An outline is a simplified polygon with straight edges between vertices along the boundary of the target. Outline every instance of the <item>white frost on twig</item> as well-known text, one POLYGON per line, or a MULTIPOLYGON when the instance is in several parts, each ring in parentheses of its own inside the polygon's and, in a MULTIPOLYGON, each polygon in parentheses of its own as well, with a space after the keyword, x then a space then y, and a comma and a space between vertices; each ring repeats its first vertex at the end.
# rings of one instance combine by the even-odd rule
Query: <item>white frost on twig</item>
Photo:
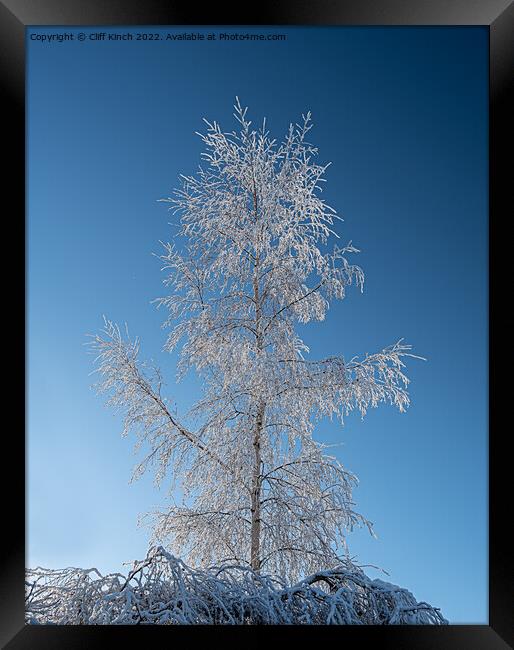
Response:
POLYGON ((145 561, 137 562, 127 577, 117 573, 103 576, 95 569, 70 568, 61 570, 36 569, 26 571, 26 620, 28 624, 86 625, 177 624, 258 625, 304 624, 393 625, 398 624, 439 625, 448 624, 437 608, 416 600, 409 591, 380 580, 372 580, 358 567, 348 561, 336 568, 317 572, 295 584, 288 585, 281 578, 254 572, 248 567, 229 565, 201 570, 192 569, 159 546, 150 550, 145 561))
POLYGON ((298 324, 324 320, 331 300, 344 298, 347 288, 353 284, 362 289, 364 274, 346 259, 358 251, 352 244, 329 246, 337 214, 320 196, 320 184, 327 166, 316 164, 317 149, 306 140, 312 124, 308 113, 299 124, 291 125, 281 144, 270 138, 265 128, 253 130, 238 100, 234 112, 240 129, 226 134, 217 123, 209 123, 203 136, 205 167, 194 176, 182 177, 182 187, 166 200, 180 217, 176 242, 164 244, 163 262, 169 294, 157 301, 167 312, 165 325, 172 327, 165 348, 172 352, 181 342, 179 376, 194 369, 204 390, 189 414, 179 415, 168 408, 159 370, 139 360, 139 344, 107 319, 104 330, 92 338, 92 345, 98 356, 99 390, 110 395, 109 403, 125 413, 124 433, 133 432, 148 452, 136 468, 136 478, 153 465, 157 483, 171 475, 170 490, 178 486, 183 500, 149 516, 154 528, 153 543, 164 544, 192 566, 203 567, 228 561, 278 575, 293 582, 320 569, 337 567, 347 556, 346 538, 354 526, 373 526, 355 510, 352 494, 357 479, 313 437, 317 418, 343 418, 354 409, 364 417, 368 409, 388 402, 403 412, 409 406, 404 361, 411 349, 400 341, 376 353, 347 361, 341 356, 310 360, 308 347, 298 335, 298 324))

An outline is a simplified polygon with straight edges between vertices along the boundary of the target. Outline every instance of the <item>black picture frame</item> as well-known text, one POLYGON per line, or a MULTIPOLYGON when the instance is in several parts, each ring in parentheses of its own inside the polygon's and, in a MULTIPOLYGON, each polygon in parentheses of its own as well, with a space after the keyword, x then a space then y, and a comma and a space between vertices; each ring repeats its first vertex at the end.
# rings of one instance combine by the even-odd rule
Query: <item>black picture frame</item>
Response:
MULTIPOLYGON (((126 638, 135 643, 159 643, 164 633, 172 643, 185 633, 188 644, 204 638, 210 644, 232 639, 242 641, 273 639, 274 643, 280 642, 277 636, 293 637, 300 632, 304 640, 323 644, 327 634, 339 643, 383 645, 397 649, 500 649, 514 646, 512 543, 508 532, 510 522, 501 500, 509 494, 511 475, 506 433, 493 416, 502 401, 498 373, 501 340, 498 333, 501 322, 494 315, 500 292, 498 285, 502 274, 492 262, 502 258, 502 247, 508 244, 498 236, 507 213, 512 184, 510 171, 512 98, 510 82, 514 65, 514 4, 509 0, 299 0, 254 3, 246 7, 220 7, 218 3, 209 4, 199 12, 188 3, 157 0, 0 0, 0 76, 3 93, 5 157, 8 161, 3 189, 12 201, 4 219, 16 233, 8 245, 24 249, 25 217, 25 32, 26 26, 133 25, 433 25, 441 26, 478 25, 488 26, 490 43, 489 270, 489 411, 489 625, 414 626, 322 628, 316 627, 208 629, 204 627, 173 628, 158 626, 142 627, 110 626, 24 626, 25 516, 25 473, 25 442, 19 418, 13 430, 4 426, 4 435, 9 437, 9 464, 17 469, 4 479, 4 545, 2 578, 0 582, 0 639, 2 646, 11 650, 26 648, 94 648, 120 644, 126 638)), ((24 394, 25 357, 22 325, 9 331, 9 348, 16 356, 12 365, 18 372, 14 385, 19 396, 24 394)), ((8 302, 16 314, 24 313, 24 288, 12 285, 8 276, 8 302)), ((25 404, 14 412, 24 413, 25 404)), ((18 271, 17 275, 24 279, 26 273, 18 271)))

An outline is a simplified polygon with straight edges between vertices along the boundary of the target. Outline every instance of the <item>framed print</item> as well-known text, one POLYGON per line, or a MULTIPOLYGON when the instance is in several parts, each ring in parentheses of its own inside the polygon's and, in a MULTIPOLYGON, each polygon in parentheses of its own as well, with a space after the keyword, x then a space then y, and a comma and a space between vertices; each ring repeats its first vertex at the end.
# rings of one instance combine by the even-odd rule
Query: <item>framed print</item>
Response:
POLYGON ((514 638, 510 609, 512 564, 503 497, 509 490, 506 437, 495 419, 502 383, 495 378, 500 354, 494 308, 501 274, 494 267, 507 200, 514 11, 510 1, 282 3, 230 13, 220 7, 197 13, 178 3, 1 1, 2 56, 1 73, 8 116, 9 162, 7 188, 24 257, 24 304, 24 432, 8 432, 10 465, 16 466, 5 501, 9 531, 2 586, 2 642, 6 648, 107 647, 126 635, 173 635, 241 640, 247 634, 272 635, 342 635, 344 641, 410 648, 508 648, 514 638))

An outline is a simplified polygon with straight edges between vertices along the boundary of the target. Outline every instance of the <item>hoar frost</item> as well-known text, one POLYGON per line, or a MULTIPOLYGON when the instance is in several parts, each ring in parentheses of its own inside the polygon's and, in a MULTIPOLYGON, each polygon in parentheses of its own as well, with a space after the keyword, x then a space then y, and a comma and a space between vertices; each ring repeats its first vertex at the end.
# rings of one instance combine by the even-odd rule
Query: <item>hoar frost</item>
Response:
POLYGON ((418 603, 407 590, 379 580, 372 581, 355 565, 345 564, 336 569, 318 572, 290 586, 279 578, 256 573, 249 567, 230 565, 194 570, 158 546, 150 550, 146 559, 136 563, 128 576, 117 573, 103 576, 95 569, 68 568, 63 570, 34 569, 28 572, 26 582, 26 619, 29 624, 91 625, 171 624, 175 625, 192 624, 228 625, 325 624, 387 625, 402 624, 447 624, 438 610, 423 602, 418 603))
POLYGON ((179 377, 193 368, 203 383, 203 394, 185 419, 171 413, 161 393, 160 371, 138 361, 139 343, 121 335, 117 326, 109 321, 92 343, 99 354, 100 390, 111 393, 110 403, 125 410, 125 431, 133 430, 152 450, 135 471, 138 475, 153 463, 159 483, 170 470, 173 489, 177 480, 184 499, 153 515, 154 538, 196 567, 233 561, 295 580, 311 572, 336 566, 347 555, 346 534, 356 525, 372 525, 353 509, 352 490, 357 480, 312 437, 316 418, 335 415, 341 419, 355 408, 364 416, 368 408, 387 401, 403 412, 409 403, 402 360, 411 348, 399 342, 373 355, 348 361, 336 356, 310 361, 307 346, 298 335, 297 324, 323 320, 332 299, 342 299, 351 283, 362 289, 364 272, 346 259, 357 248, 333 244, 335 211, 320 198, 320 187, 326 167, 315 162, 317 150, 306 140, 311 126, 309 113, 299 125, 291 125, 282 144, 272 139, 264 126, 255 131, 238 101, 234 111, 240 130, 225 134, 217 123, 206 122, 204 164, 195 176, 183 176, 181 188, 165 200, 180 222, 174 243, 164 243, 163 260, 168 294, 156 302, 168 311, 165 325, 171 328, 164 348, 170 353, 180 347, 179 377))
MULTIPOLYGON (((307 140, 311 125, 309 112, 299 124, 291 125, 282 143, 271 138, 265 124, 255 131, 238 101, 234 109, 239 130, 225 134, 217 122, 205 122, 203 163, 195 176, 183 176, 181 188, 165 200, 179 220, 174 243, 164 243, 163 261, 167 294, 156 301, 167 313, 165 324, 170 330, 164 348, 170 352, 180 349, 179 377, 194 369, 202 382, 203 394, 185 417, 169 409, 159 369, 139 359, 139 343, 109 320, 91 343, 97 354, 100 392, 109 393, 109 404, 124 411, 124 433, 133 432, 150 451, 134 470, 136 478, 153 466, 157 483, 170 476, 170 494, 180 490, 182 500, 150 515, 154 542, 172 549, 174 557, 163 550, 149 560, 146 582, 130 588, 117 576, 93 577, 74 568, 47 576, 50 591, 62 598, 67 585, 97 594, 96 606, 89 596, 87 619, 91 622, 133 622, 134 617, 147 622, 207 622, 220 617, 226 622, 330 622, 339 623, 444 622, 430 606, 418 605, 407 591, 368 578, 350 560, 345 538, 355 526, 373 527, 354 507, 352 491, 358 480, 312 435, 318 418, 335 416, 342 422, 346 414, 389 403, 403 412, 409 404, 403 358, 411 356, 410 347, 400 341, 376 353, 347 361, 338 355, 314 361, 298 332, 298 324, 323 321, 332 300, 342 300, 351 284, 362 290, 365 275, 347 259, 358 251, 351 243, 340 245, 333 226, 338 217, 319 195, 327 165, 316 164, 317 149, 307 140)), ((41 599, 30 597, 33 620, 43 620, 41 599)), ((54 614, 63 623, 69 615, 54 614)))

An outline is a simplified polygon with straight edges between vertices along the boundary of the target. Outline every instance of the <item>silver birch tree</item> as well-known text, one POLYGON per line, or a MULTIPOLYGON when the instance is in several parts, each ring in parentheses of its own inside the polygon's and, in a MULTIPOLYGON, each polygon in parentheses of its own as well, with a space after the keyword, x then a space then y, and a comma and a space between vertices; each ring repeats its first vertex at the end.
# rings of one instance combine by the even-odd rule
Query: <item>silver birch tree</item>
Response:
POLYGON ((181 187, 165 200, 179 219, 175 242, 164 244, 163 260, 168 293, 156 302, 167 311, 165 325, 171 329, 164 348, 171 353, 180 346, 179 378, 192 368, 202 380, 202 396, 183 418, 172 411, 163 395, 160 370, 139 359, 139 345, 109 320, 92 342, 98 354, 99 390, 110 393, 109 403, 125 412, 124 432, 133 431, 149 451, 135 471, 135 477, 154 466, 157 484, 170 474, 170 506, 152 515, 153 535, 195 566, 235 563, 295 580, 319 570, 338 566, 348 553, 346 538, 352 527, 372 524, 354 510, 352 492, 357 479, 312 436, 318 418, 335 417, 341 422, 354 408, 364 416, 368 408, 389 402, 403 412, 409 403, 403 357, 413 356, 401 341, 373 354, 347 361, 339 355, 312 361, 308 348, 298 333, 298 324, 324 321, 331 300, 342 300, 350 284, 363 290, 364 272, 346 258, 359 251, 350 243, 340 247, 333 227, 338 214, 319 195, 327 166, 316 163, 317 150, 307 139, 312 125, 309 112, 299 124, 291 124, 283 142, 272 139, 265 125, 255 130, 237 99, 235 111, 238 129, 226 134, 217 122, 205 122, 203 164, 196 175, 181 177, 181 187), (180 488, 180 501, 172 496, 180 488))

